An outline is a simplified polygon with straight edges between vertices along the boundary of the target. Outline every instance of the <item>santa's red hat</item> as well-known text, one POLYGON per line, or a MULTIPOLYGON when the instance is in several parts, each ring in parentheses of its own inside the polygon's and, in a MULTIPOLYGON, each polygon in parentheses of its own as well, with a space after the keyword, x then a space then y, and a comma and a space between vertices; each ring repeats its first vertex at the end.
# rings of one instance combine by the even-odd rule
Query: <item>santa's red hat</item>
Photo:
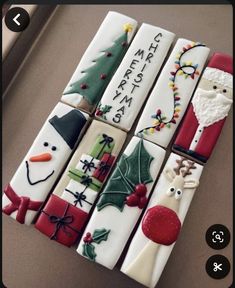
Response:
POLYGON ((206 69, 205 70, 202 77, 212 81, 224 86, 226 86, 232 89, 233 83, 233 58, 230 56, 225 54, 219 53, 214 53, 211 58, 206 69))

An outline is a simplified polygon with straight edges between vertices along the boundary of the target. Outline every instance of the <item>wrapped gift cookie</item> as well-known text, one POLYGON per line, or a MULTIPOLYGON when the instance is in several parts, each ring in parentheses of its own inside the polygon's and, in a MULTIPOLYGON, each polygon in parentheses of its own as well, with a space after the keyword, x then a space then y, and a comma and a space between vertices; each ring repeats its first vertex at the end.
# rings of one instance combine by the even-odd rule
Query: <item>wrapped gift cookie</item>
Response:
MULTIPOLYGON (((126 137, 126 133, 118 129, 101 122, 94 120, 88 130, 71 159, 65 171, 49 199, 49 200, 54 206, 53 201, 59 201, 53 196, 55 195, 62 199, 66 203, 78 210, 82 212, 80 215, 78 211, 77 217, 82 214, 82 223, 85 224, 85 220, 88 220, 89 213, 93 204, 97 197, 99 192, 102 187, 121 148, 124 143, 126 137), (92 168, 89 171, 88 167, 92 168)), ((35 227, 45 234, 49 236, 45 231, 45 224, 41 222, 45 221, 48 224, 48 220, 45 215, 39 219, 40 224, 35 227)), ((57 241, 68 246, 74 244, 74 239, 68 237, 66 244, 63 242, 57 241)), ((81 224, 80 229, 84 228, 81 224)), ((58 241, 55 237, 52 239, 58 241)))
POLYGON ((219 53, 215 53, 211 58, 203 74, 183 122, 173 146, 173 149, 185 153, 198 160, 205 163, 209 158, 218 139, 233 101, 233 60, 231 56, 219 53))
POLYGON ((152 195, 145 213, 137 230, 131 242, 123 264, 120 270, 125 274, 144 285, 153 288, 157 283, 161 275, 180 232, 184 219, 188 210, 196 189, 199 184, 199 180, 204 167, 192 161, 171 152, 169 159, 168 159, 152 195))
POLYGON ((173 135, 183 116, 200 76, 210 50, 201 43, 197 43, 184 39, 178 39, 174 48, 160 75, 144 109, 136 128, 135 134, 143 136, 144 138, 162 146, 163 147, 167 147, 173 135))
POLYGON ((117 262, 132 231, 134 228, 142 211, 146 206, 151 189, 157 176, 165 156, 165 150, 150 142, 134 136, 131 140, 118 162, 103 191, 100 195, 99 200, 88 224, 78 247, 77 252, 88 259, 96 262, 112 269, 117 262), (97 231, 103 231, 103 241, 97 241, 96 238, 97 231))
POLYGON ((109 12, 105 18, 96 34, 84 54, 73 75, 63 93, 61 100, 65 103, 84 110, 87 112, 92 112, 101 98, 104 91, 125 54, 137 28, 137 22, 131 18, 116 12, 109 12))
POLYGON ((128 50, 126 54, 104 93, 96 111, 96 116, 108 122, 125 130, 129 131, 151 88, 165 58, 175 36, 175 34, 161 28, 146 24, 142 24, 128 50))
POLYGON ((53 110, 46 121, 25 157, 10 182, 5 189, 2 201, 2 211, 16 220, 21 223, 30 224, 35 216, 41 205, 52 188, 56 180, 63 168, 84 129, 88 119, 88 115, 64 104, 58 103, 53 110))

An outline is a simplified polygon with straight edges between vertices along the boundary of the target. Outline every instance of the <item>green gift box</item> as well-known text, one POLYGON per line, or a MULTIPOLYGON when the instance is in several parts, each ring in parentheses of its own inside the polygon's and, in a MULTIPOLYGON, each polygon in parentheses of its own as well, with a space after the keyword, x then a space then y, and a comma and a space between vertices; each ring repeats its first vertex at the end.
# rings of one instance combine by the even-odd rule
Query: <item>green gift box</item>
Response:
POLYGON ((88 154, 97 159, 101 159, 103 157, 104 153, 111 153, 115 144, 113 138, 105 134, 102 134, 97 137, 97 138, 94 145, 91 150, 88 154))

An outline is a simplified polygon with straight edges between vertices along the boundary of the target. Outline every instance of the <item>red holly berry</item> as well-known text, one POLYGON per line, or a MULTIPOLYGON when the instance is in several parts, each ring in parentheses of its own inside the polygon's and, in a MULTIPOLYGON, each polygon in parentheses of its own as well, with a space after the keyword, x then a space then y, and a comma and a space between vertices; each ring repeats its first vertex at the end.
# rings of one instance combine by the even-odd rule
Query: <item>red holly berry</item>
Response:
POLYGON ((140 199, 136 194, 133 194, 129 195, 126 199, 126 204, 131 207, 137 206, 140 200, 140 199))
POLYGON ((146 206, 148 201, 147 197, 141 197, 139 202, 138 205, 139 208, 142 209, 146 206))
POLYGON ((136 195, 138 195, 140 197, 144 197, 146 195, 147 191, 146 185, 142 183, 136 185, 134 190, 136 195))
POLYGON ((166 245, 170 245, 176 241, 178 237, 181 227, 181 223, 177 215, 173 210, 161 205, 157 205, 147 210, 142 222, 142 230, 146 237, 156 243, 166 245))
POLYGON ((93 239, 90 232, 87 232, 84 238, 83 239, 84 242, 86 243, 90 243, 94 240, 93 239))

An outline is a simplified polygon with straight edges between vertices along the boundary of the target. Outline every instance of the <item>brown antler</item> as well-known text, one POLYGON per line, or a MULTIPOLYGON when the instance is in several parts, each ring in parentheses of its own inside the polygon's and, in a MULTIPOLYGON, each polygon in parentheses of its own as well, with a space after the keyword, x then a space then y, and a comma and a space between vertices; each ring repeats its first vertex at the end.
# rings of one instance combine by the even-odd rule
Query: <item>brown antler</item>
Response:
POLYGON ((181 158, 176 160, 177 165, 178 166, 173 169, 176 174, 176 175, 180 175, 180 169, 185 167, 184 163, 183 162, 187 159, 182 157, 181 158))
POLYGON ((193 173, 189 170, 196 169, 195 162, 191 161, 187 161, 188 165, 184 165, 186 168, 185 169, 180 172, 182 172, 182 176, 185 177, 188 175, 190 175, 193 173))

